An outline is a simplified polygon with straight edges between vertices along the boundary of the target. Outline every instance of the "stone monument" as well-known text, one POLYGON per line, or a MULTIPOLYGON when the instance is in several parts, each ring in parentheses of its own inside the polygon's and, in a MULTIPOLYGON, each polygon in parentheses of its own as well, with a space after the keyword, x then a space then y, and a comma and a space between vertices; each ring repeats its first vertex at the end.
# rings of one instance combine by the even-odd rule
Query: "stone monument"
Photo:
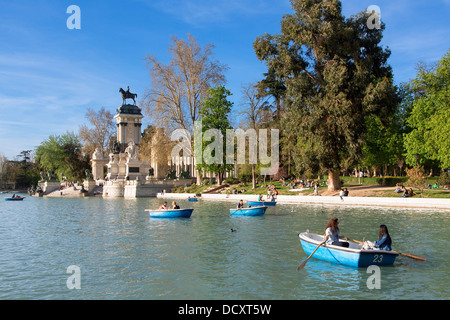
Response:
POLYGON ((117 136, 108 158, 105 160, 102 155, 94 153, 92 162, 93 168, 94 179, 99 176, 100 167, 104 161, 106 162, 107 174, 103 188, 103 197, 137 197, 154 196, 164 188, 168 189, 172 186, 165 186, 162 181, 149 183, 149 175, 151 164, 145 161, 140 161, 138 149, 141 142, 141 120, 143 117, 141 110, 136 104, 135 98, 138 94, 130 93, 129 86, 127 91, 120 89, 124 103, 117 109, 117 113, 114 117, 117 125, 117 136), (134 104, 126 104, 126 99, 132 99, 134 104))
POLYGON ((108 162, 108 158, 105 158, 102 151, 101 152, 100 148, 96 148, 96 149, 92 156, 91 163, 93 180, 96 181, 104 178, 104 168, 108 162))

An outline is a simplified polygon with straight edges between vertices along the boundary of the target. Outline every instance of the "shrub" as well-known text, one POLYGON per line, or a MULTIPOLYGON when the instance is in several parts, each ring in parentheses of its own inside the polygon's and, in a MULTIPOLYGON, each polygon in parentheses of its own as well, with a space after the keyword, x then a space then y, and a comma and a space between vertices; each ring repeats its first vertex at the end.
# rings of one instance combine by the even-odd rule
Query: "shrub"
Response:
POLYGON ((450 186, 450 174, 447 172, 442 172, 440 176, 437 181, 437 183, 438 185, 443 187, 448 186, 446 187, 450 186))

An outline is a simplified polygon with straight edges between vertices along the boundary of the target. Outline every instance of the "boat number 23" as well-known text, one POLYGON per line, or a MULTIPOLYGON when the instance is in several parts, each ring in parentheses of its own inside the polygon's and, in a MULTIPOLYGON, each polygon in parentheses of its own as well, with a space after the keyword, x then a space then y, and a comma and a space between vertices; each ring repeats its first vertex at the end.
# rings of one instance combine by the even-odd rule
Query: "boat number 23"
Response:
POLYGON ((377 254, 375 255, 374 256, 373 262, 375 263, 378 262, 382 262, 383 256, 384 255, 380 255, 377 254))

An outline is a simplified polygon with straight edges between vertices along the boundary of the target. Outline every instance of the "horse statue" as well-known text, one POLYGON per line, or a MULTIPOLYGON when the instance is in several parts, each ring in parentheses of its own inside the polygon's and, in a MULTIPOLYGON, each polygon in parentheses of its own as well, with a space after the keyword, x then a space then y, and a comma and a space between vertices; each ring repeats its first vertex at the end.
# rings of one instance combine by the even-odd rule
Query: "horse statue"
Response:
POLYGON ((134 101, 134 105, 136 105, 136 101, 135 98, 137 98, 137 94, 133 93, 130 93, 129 88, 128 86, 126 91, 121 88, 120 87, 119 91, 122 95, 123 100, 123 104, 125 104, 127 98, 128 99, 132 99, 134 101))

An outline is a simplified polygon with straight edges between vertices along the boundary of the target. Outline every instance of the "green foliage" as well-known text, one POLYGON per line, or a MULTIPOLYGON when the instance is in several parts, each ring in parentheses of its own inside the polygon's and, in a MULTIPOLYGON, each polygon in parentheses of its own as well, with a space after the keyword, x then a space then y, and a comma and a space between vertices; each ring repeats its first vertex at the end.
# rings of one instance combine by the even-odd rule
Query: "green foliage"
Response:
POLYGON ((371 115, 366 118, 366 125, 367 131, 365 137, 365 143, 362 149, 364 157, 362 163, 363 166, 376 167, 382 167, 395 164, 398 158, 402 157, 403 149, 403 140, 398 128, 397 128, 393 122, 386 124, 385 125, 377 115, 371 115))
POLYGON ((438 180, 437 179, 437 184, 440 186, 445 187, 449 187, 450 185, 450 174, 447 172, 442 172, 438 180))
POLYGON ((413 130, 405 136, 405 144, 407 152, 406 157, 408 165, 414 165, 418 160, 421 164, 427 159, 436 160, 440 162, 442 168, 450 168, 450 50, 441 60, 434 71, 419 70, 417 77, 413 81, 412 87, 419 92, 418 97, 414 100, 411 115, 408 119, 408 124, 413 130), (415 154, 420 156, 416 159, 415 154))
POLYGON ((190 174, 189 170, 181 170, 179 177, 179 179, 189 179, 191 177, 190 174))
POLYGON ((68 178, 69 181, 81 181, 85 176, 85 170, 90 168, 89 163, 89 157, 83 156, 81 150, 82 146, 77 137, 73 132, 68 132, 60 136, 56 135, 52 135, 41 143, 36 150, 36 160, 43 169, 50 170, 59 176, 64 175, 68 178))
POLYGON ((224 137, 226 137, 226 129, 232 129, 228 119, 233 103, 226 98, 232 94, 223 86, 217 86, 208 90, 208 95, 203 104, 203 106, 200 112, 200 119, 202 122, 202 134, 211 129, 216 129, 218 134, 214 136, 214 141, 208 141, 203 137, 202 151, 203 157, 203 163, 197 165, 197 170, 203 170, 217 174, 219 184, 222 180, 224 172, 234 169, 234 165, 230 164, 226 164, 226 143, 224 143, 224 137))
POLYGON ((166 179, 171 180, 177 179, 176 178, 176 170, 172 169, 169 169, 168 174, 167 173, 166 179))
POLYGON ((415 188, 419 189, 422 194, 425 187, 425 183, 426 179, 424 168, 416 165, 412 168, 406 170, 408 178, 407 184, 415 188))
POLYGON ((320 1, 291 0, 294 13, 285 15, 281 21, 282 31, 279 35, 265 35, 258 37, 254 43, 256 56, 267 65, 270 75, 279 81, 284 81, 286 89, 285 95, 286 113, 282 120, 283 136, 289 136, 297 140, 293 158, 297 167, 302 171, 323 169, 336 172, 347 162, 360 160, 367 130, 365 118, 375 114, 382 120, 392 115, 398 101, 396 91, 393 85, 391 67, 386 63, 391 51, 382 48, 380 44, 384 28, 369 30, 366 25, 368 15, 363 13, 346 19, 341 15, 341 2, 336 0, 320 1))
POLYGON ((7 179, 6 180, 14 182, 14 186, 16 189, 21 188, 27 188, 37 183, 40 177, 39 172, 39 165, 31 162, 31 150, 23 150, 18 157, 21 157, 22 159, 18 161, 8 161, 5 166, 6 172, 3 177, 7 179))

